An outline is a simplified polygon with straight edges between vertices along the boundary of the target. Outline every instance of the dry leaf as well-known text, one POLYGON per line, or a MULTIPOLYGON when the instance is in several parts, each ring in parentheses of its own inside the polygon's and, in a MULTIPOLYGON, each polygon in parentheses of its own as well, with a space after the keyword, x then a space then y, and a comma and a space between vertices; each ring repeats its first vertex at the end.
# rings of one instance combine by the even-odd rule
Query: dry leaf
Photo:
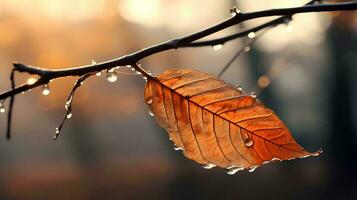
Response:
POLYGON ((226 168, 229 175, 244 169, 252 171, 259 166, 274 160, 287 160, 319 155, 321 152, 308 153, 294 139, 287 128, 272 110, 265 107, 261 102, 250 95, 243 94, 241 90, 211 75, 197 71, 186 69, 180 70, 169 70, 153 79, 149 79, 145 88, 145 99, 160 126, 166 129, 177 150, 181 149, 186 157, 202 164, 206 168, 211 168, 215 166, 226 168))

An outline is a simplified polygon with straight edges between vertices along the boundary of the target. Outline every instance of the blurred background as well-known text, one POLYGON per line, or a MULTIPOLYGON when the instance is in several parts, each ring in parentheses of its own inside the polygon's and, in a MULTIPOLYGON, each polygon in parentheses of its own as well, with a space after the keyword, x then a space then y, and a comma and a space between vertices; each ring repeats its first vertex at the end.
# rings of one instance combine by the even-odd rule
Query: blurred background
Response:
MULTIPOLYGON (((317 157, 274 163, 260 167, 253 173, 243 171, 231 176, 217 168, 207 170, 187 159, 179 151, 175 151, 165 131, 157 125, 154 118, 150 117, 143 96, 144 81, 126 68, 121 67, 118 79, 114 84, 106 81, 105 76, 90 78, 76 93, 72 118, 66 123, 61 136, 55 142, 51 139, 65 112, 64 107, 67 96, 75 81, 74 77, 56 80, 50 84, 50 95, 42 96, 41 87, 17 96, 14 112, 13 137, 11 141, 5 141, 6 114, 0 115, 0 169, 0 199, 237 199, 357 199, 357 144, 356 133, 357 111, 357 16, 356 12, 315 13, 295 15, 290 25, 282 25, 270 30, 252 46, 250 51, 243 54, 222 77, 233 84, 241 84, 246 92, 256 91, 263 102, 275 111, 287 125, 298 142, 311 152, 323 148, 324 153, 317 157)), ((161 42, 197 31, 219 22, 229 17, 229 9, 236 4, 244 12, 273 8, 303 5, 307 1, 297 0, 242 0, 238 1, 191 0, 21 0, 0 0, 0 91, 6 91, 10 86, 9 75, 14 61, 52 69, 90 64, 92 59, 99 62, 121 56, 161 42)), ((192 68, 216 75, 248 38, 228 42, 218 51, 210 47, 172 50, 146 58, 140 63, 156 75, 169 68, 192 68)), ((247 22, 209 37, 214 38, 258 25, 272 18, 267 18, 247 22)), ((17 77, 17 83, 25 82, 30 76, 22 74, 17 77)))

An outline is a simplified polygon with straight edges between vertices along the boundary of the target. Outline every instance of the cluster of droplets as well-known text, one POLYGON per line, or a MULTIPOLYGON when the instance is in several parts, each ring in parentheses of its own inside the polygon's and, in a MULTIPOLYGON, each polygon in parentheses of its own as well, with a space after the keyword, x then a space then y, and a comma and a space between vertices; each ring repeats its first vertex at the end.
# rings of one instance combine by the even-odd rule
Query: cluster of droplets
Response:
POLYGON ((230 12, 231 16, 235 16, 240 13, 241 13, 241 12, 238 6, 234 6, 234 7, 230 9, 230 12))

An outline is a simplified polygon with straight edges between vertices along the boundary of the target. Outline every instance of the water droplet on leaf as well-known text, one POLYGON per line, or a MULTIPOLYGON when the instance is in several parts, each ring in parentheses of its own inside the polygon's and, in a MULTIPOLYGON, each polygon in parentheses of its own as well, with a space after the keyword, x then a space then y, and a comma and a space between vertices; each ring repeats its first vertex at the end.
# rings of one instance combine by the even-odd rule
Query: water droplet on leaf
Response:
POLYGON ((250 172, 254 172, 257 168, 259 166, 252 166, 247 170, 250 172))
POLYGON ((253 146, 254 143, 253 140, 252 140, 248 138, 244 141, 246 147, 249 147, 253 146))
POLYGON ((211 169, 217 165, 215 165, 210 163, 202 166, 204 167, 202 168, 207 169, 211 169))
POLYGON ((148 112, 150 116, 154 117, 154 113, 150 110, 148 112))
POLYGON ((151 98, 147 99, 146 103, 150 105, 151 104, 153 103, 153 99, 150 97, 151 98))
POLYGON ((243 170, 243 168, 239 167, 229 167, 227 168, 226 169, 226 173, 230 175, 233 175, 239 171, 243 170))

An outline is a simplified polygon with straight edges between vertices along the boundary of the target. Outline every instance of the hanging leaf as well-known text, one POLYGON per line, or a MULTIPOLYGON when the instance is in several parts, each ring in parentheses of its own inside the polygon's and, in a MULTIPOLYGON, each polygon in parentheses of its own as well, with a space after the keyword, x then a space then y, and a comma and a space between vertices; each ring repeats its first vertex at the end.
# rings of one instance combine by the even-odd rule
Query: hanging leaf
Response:
POLYGON ((272 110, 265 107, 261 102, 250 95, 244 94, 240 89, 233 86, 208 74, 188 69, 179 70, 169 70, 155 78, 148 80, 145 89, 145 100, 160 126, 166 129, 177 150, 181 149, 186 157, 202 164, 206 168, 211 168, 215 166, 226 168, 228 173, 233 174, 240 170, 247 169, 252 172, 256 167, 274 160, 287 160, 319 155, 321 152, 308 153, 294 139, 285 125, 272 110))

